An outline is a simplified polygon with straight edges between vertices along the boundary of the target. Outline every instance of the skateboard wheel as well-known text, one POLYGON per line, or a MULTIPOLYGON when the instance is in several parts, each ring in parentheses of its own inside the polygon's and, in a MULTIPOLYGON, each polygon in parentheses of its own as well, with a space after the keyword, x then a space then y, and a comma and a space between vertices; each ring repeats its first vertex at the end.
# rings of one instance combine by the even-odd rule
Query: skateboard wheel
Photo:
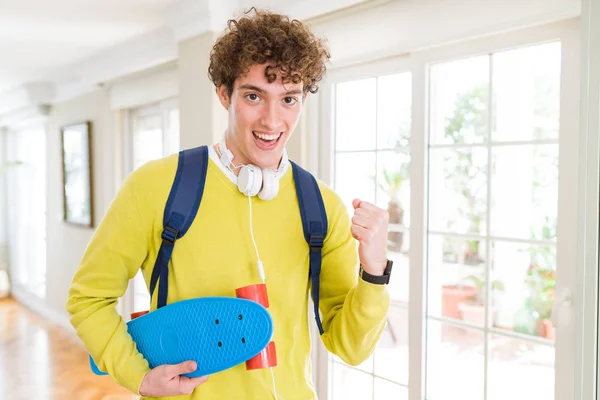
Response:
POLYGON ((277 366, 276 348, 273 340, 259 354, 252 358, 246 361, 246 370, 252 370, 266 368, 277 366))
POLYGON ((268 308, 269 306, 267 292, 266 288, 266 284, 257 284, 236 289, 236 297, 254 301, 262 305, 263 307, 268 308))
MULTIPOLYGON (((272 367, 277 365, 276 351, 275 344, 272 340, 261 352, 254 357, 246 361, 246 370, 252 370, 272 367)), ((236 297, 253 301, 258 303, 267 308, 269 307, 266 284, 257 284, 236 289, 236 297)))
POLYGON ((131 318, 132 320, 137 318, 141 316, 150 313, 148 312, 150 311, 147 310, 143 311, 135 312, 131 314, 131 318))

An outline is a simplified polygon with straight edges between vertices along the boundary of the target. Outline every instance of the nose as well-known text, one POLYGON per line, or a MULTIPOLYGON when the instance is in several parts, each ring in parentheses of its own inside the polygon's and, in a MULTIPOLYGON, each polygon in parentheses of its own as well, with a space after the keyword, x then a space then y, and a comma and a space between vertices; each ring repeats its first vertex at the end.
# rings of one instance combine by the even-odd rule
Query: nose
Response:
POLYGON ((261 118, 261 123, 265 130, 272 132, 278 131, 281 124, 281 120, 279 115, 279 111, 277 108, 277 104, 271 102, 267 103, 263 110, 261 118))

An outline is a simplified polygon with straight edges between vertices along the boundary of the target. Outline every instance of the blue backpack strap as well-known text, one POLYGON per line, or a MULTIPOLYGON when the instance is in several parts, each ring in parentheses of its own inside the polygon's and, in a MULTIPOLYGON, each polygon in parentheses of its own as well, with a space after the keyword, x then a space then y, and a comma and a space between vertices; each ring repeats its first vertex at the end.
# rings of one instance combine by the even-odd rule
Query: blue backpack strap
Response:
POLYGON ((157 308, 163 307, 167 302, 169 262, 177 239, 183 237, 191 225, 197 213, 204 190, 209 158, 207 145, 178 152, 179 156, 177 171, 164 212, 163 221, 162 243, 152 273, 150 285, 150 295, 152 296, 156 287, 157 281, 159 282, 157 308))
POLYGON ((316 321, 320 334, 324 333, 319 311, 320 279, 322 256, 322 249, 328 228, 327 217, 321 193, 316 180, 312 174, 290 161, 293 171, 305 239, 309 245, 309 271, 312 284, 312 296, 316 321))

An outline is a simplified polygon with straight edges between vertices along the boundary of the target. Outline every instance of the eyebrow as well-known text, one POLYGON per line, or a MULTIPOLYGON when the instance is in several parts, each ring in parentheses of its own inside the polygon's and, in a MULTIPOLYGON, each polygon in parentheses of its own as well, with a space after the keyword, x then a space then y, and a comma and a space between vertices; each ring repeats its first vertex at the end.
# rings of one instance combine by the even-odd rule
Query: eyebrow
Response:
MULTIPOLYGON (((244 85, 240 85, 238 89, 245 89, 255 91, 261 93, 266 93, 266 91, 256 86, 249 84, 242 84, 244 85)), ((296 95, 304 93, 300 90, 292 90, 284 92, 284 95, 296 95)))

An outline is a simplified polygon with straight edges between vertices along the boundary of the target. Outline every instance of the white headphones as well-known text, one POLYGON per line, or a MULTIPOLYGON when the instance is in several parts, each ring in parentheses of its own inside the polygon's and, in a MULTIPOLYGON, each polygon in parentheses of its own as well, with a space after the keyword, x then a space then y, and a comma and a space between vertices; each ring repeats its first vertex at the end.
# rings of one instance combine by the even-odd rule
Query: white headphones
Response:
POLYGON ((232 165, 232 162, 234 157, 232 152, 226 146, 224 136, 219 144, 220 155, 219 156, 221 163, 227 168, 233 172, 234 168, 241 167, 237 179, 237 186, 241 193, 247 196, 254 196, 258 194, 259 198, 263 200, 270 200, 277 196, 279 188, 279 179, 286 173, 288 166, 288 159, 287 152, 284 148, 282 159, 279 168, 276 170, 266 169, 262 170, 258 167, 251 164, 239 166, 232 165))

